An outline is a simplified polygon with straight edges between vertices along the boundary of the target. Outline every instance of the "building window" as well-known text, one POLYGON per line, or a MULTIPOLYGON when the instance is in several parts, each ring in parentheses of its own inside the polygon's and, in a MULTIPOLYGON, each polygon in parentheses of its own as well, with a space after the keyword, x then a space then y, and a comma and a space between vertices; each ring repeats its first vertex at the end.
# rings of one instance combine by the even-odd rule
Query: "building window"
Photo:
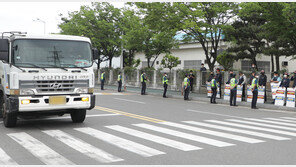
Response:
POLYGON ((159 61, 156 61, 156 65, 159 65, 159 61))
MULTIPOLYGON (((258 70, 263 70, 268 73, 269 71, 270 73, 270 62, 268 61, 257 61, 257 64, 258 70)), ((252 70, 251 65, 252 67, 252 62, 248 60, 242 60, 241 63, 241 70, 244 71, 250 71, 252 70)))
POLYGON ((184 60, 184 69, 199 69, 201 66, 201 60, 184 60))

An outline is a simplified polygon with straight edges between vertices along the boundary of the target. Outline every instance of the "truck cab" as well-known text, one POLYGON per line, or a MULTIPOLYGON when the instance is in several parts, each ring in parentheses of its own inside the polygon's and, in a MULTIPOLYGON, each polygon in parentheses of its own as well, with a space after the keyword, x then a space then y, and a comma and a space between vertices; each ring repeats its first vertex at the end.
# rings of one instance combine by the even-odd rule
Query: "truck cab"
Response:
POLYGON ((7 37, 4 32, 0 41, 0 117, 3 117, 3 122, 6 127, 12 127, 16 126, 18 117, 36 115, 57 115, 70 114, 73 122, 80 123, 85 121, 86 111, 95 107, 95 96, 93 95, 95 83, 95 78, 93 68, 93 61, 99 57, 98 52, 92 48, 90 39, 85 37, 62 35, 54 35, 34 36, 19 32, 9 32, 7 37))

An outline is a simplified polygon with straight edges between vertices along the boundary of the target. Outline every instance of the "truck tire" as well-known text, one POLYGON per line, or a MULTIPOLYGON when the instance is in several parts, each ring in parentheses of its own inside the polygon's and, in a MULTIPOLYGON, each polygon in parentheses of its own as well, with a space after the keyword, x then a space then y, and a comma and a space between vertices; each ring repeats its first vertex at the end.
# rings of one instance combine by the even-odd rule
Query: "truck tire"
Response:
POLYGON ((6 104, 4 101, 2 105, 2 110, 3 120, 4 126, 9 128, 10 127, 15 127, 17 122, 17 113, 13 112, 9 112, 9 114, 7 111, 6 104))
POLYGON ((81 123, 85 120, 86 114, 86 110, 84 109, 80 109, 82 110, 75 110, 70 113, 71 117, 73 123, 81 123))

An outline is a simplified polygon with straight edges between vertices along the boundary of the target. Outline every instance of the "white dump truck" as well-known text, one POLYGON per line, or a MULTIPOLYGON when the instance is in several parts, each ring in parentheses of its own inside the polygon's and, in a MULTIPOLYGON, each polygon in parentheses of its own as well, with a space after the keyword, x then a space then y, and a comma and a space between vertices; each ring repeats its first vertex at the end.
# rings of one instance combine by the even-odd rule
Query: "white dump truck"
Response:
POLYGON ((93 70, 93 61, 99 57, 97 50, 93 49, 89 38, 76 36, 57 35, 32 36, 21 32, 4 32, 0 38, 0 106, 1 110, 0 115, 3 119, 3 124, 7 127, 15 127, 19 117, 29 117, 43 115, 61 115, 69 113, 73 122, 80 123, 85 121, 86 111, 95 107, 95 96, 93 95, 95 83, 95 78, 93 70))

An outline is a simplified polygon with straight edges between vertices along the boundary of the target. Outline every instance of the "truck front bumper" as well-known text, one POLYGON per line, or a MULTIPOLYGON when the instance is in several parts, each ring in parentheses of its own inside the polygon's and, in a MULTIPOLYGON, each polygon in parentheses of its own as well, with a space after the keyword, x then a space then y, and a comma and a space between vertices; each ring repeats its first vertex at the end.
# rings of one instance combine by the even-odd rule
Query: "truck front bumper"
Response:
POLYGON ((72 109, 90 109, 94 108, 95 104, 95 95, 87 94, 83 94, 79 95, 75 95, 71 96, 69 95, 65 95, 66 99, 66 104, 55 105, 49 104, 49 96, 36 97, 28 96, 22 96, 18 97, 18 111, 21 112, 41 111, 59 110, 72 109), (30 100, 30 104, 22 104, 22 100, 30 100), (86 101, 82 101, 81 99, 83 98, 87 98, 90 100, 86 101))

